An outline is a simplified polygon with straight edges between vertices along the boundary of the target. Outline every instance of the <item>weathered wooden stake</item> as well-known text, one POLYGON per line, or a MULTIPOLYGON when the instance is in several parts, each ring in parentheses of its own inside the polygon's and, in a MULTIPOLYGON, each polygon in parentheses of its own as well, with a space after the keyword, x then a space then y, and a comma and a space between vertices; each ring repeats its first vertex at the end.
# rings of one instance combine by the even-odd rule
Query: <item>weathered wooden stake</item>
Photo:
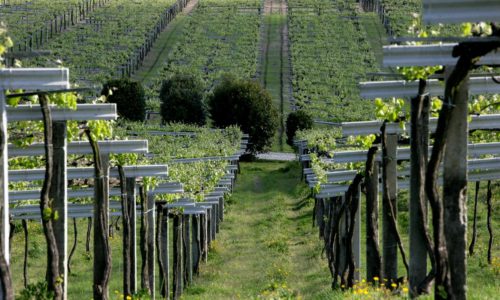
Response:
MULTIPOLYGON (((164 298, 169 298, 170 291, 169 286, 169 248, 169 210, 165 205, 162 209, 161 218, 158 229, 159 232, 158 257, 159 262, 161 262, 160 267, 160 295, 164 298)), ((160 208, 157 213, 160 214, 160 208)))
POLYGON ((58 121, 52 123, 53 133, 53 174, 51 186, 49 193, 49 197, 53 200, 53 209, 58 211, 59 217, 58 219, 54 221, 54 230, 59 256, 59 272, 63 279, 62 287, 63 289, 63 299, 67 299, 68 277, 68 259, 67 255, 68 251, 68 241, 67 202, 68 204, 67 193, 67 130, 66 121, 58 121))
POLYGON ((96 167, 95 186, 94 219, 93 217, 94 227, 94 280, 94 299, 109 299, 109 294, 108 287, 111 270, 111 251, 109 243, 109 168, 109 154, 96 154, 100 156, 100 169, 98 172, 99 167, 96 167))
POLYGON ((206 263, 208 259, 208 246, 209 242, 208 225, 209 211, 207 208, 207 213, 200 216, 200 236, 201 254, 202 258, 206 263))
POLYGON ((354 218, 354 228, 349 230, 353 230, 352 247, 353 254, 353 258, 355 265, 353 277, 356 280, 361 280, 359 271, 361 267, 361 207, 361 187, 358 183, 357 192, 353 194, 353 208, 351 209, 355 209, 355 214, 353 217, 351 214, 350 218, 354 218))
POLYGON ((475 244, 477 237, 477 208, 479 191, 480 185, 480 181, 476 181, 475 186, 474 211, 473 209, 473 228, 471 242, 469 248, 469 254, 471 257, 474 253, 475 244))
MULTIPOLYGON (((126 185, 127 201, 129 217, 129 238, 130 242, 129 244, 130 266, 129 281, 130 287, 130 291, 133 293, 137 292, 137 241, 136 237, 137 223, 136 198, 136 179, 132 177, 130 178, 126 178, 126 185)), ((125 231, 124 234, 125 237, 125 231)))
POLYGON ((487 259, 489 264, 492 264, 492 258, 493 236, 493 230, 491 222, 492 212, 492 191, 491 180, 488 180, 487 189, 487 227, 489 235, 488 244, 487 255, 487 259))
POLYGON ((153 193, 148 193, 147 202, 148 200, 148 211, 146 212, 146 216, 148 224, 148 228, 147 232, 148 238, 147 240, 148 254, 147 258, 148 262, 148 276, 149 286, 151 290, 151 295, 152 299, 155 299, 155 264, 156 266, 155 259, 155 224, 155 198, 153 193))
POLYGON ((182 267, 183 261, 182 257, 183 239, 183 216, 179 213, 175 213, 173 217, 173 253, 173 299, 179 299, 182 293, 182 288, 183 274, 182 267))
POLYGON ((454 108, 449 120, 447 139, 448 146, 444 148, 443 171, 443 194, 444 216, 444 229, 448 254, 452 292, 456 300, 466 300, 466 282, 467 272, 466 263, 467 259, 466 252, 467 246, 466 242, 467 238, 467 211, 466 207, 467 193, 467 164, 468 124, 467 120, 468 114, 468 75, 457 88, 453 101, 454 108))
POLYGON ((199 265, 201 258, 201 254, 200 233, 200 215, 193 215, 192 220, 192 269, 194 274, 199 274, 199 265))
POLYGON ((124 298, 132 294, 130 278, 131 267, 131 263, 130 242, 131 244, 130 235, 130 217, 128 201, 127 188, 127 183, 123 167, 124 166, 118 166, 120 181, 121 200, 122 218, 122 250, 123 272, 122 278, 123 282, 123 292, 124 298))
POLYGON ((184 262, 184 285, 186 286, 192 283, 193 278, 192 265, 192 255, 191 232, 191 224, 190 220, 192 215, 184 215, 183 220, 183 250, 184 256, 183 254, 184 262))
POLYGON ((429 114, 430 100, 426 92, 426 80, 420 80, 419 87, 419 95, 411 100, 411 128, 410 139, 411 143, 410 172, 410 197, 409 216, 410 220, 409 233, 410 254, 409 271, 410 294, 414 297, 419 295, 418 286, 425 280, 427 273, 427 255, 428 253, 426 232, 427 222, 427 199, 425 191, 425 177, 427 168, 429 137, 429 114), (422 205, 425 210, 421 212, 422 205))
POLYGON ((379 280, 382 278, 381 269, 382 265, 379 245, 378 220, 379 196, 379 180, 378 176, 379 172, 379 168, 378 163, 374 161, 374 157, 377 151, 377 147, 372 147, 369 151, 366 165, 365 176, 366 200, 366 254, 367 282, 376 282, 373 280, 376 276, 379 280))
POLYGON ((398 138, 396 134, 387 134, 384 127, 382 132, 383 138, 382 149, 383 153, 382 158, 383 169, 382 173, 383 191, 383 247, 383 274, 385 279, 387 279, 389 283, 397 280, 398 276, 397 267, 397 251, 398 247, 397 242, 397 238, 391 228, 391 223, 392 213, 388 202, 391 202, 396 215, 394 216, 397 220, 397 144, 398 138))

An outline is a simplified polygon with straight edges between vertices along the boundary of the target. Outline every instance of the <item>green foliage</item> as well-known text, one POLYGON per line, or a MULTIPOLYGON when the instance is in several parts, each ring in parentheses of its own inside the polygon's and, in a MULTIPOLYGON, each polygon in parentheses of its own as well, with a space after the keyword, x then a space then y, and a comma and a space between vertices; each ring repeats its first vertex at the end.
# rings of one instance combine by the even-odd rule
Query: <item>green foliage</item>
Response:
MULTIPOLYGON (((67 30, 50 38, 48 42, 43 44, 43 49, 51 50, 51 55, 23 60, 24 65, 35 66, 45 66, 50 65, 59 60, 71 69, 70 75, 71 81, 86 85, 101 84, 112 78, 121 77, 121 70, 139 51, 151 36, 151 31, 160 20, 165 11, 174 4, 175 0, 156 0, 140 1, 119 0, 115 1, 107 1, 105 5, 84 16, 87 22, 79 22, 67 30)), ((54 18, 54 11, 58 11, 58 14, 69 8, 67 1, 38 0, 33 2, 23 2, 19 11, 8 23, 24 29, 24 31, 17 30, 13 37, 16 41, 21 41, 28 35, 34 34, 33 29, 46 26, 46 22, 54 18), (28 11, 30 21, 26 25, 25 16, 28 11), (30 24, 32 20, 36 24, 30 24), (25 25, 30 28, 27 31, 25 25)), ((10 15, 1 13, 3 6, 0 7, 0 15, 10 15)), ((12 6, 6 5, 5 10, 12 6)), ((82 1, 69 0, 78 3, 82 1)))
POLYGON ((278 113, 272 102, 271 98, 268 92, 261 87, 258 83, 252 81, 235 79, 227 76, 215 89, 213 93, 208 100, 209 111, 212 119, 215 126, 222 128, 232 125, 239 125, 242 131, 250 135, 249 144, 249 151, 255 153, 265 151, 272 143, 272 139, 278 125, 278 113))
MULTIPOLYGON (((120 120, 115 131, 116 137, 125 138, 133 132, 135 138, 148 140, 149 153, 153 156, 143 159, 139 158, 138 164, 144 163, 151 164, 169 164, 169 179, 184 184, 185 196, 201 200, 202 192, 212 191, 220 178, 226 174, 225 169, 228 163, 227 161, 213 161, 195 162, 187 164, 181 163, 173 163, 172 159, 183 158, 192 158, 212 156, 231 156, 239 150, 242 134, 238 128, 233 126, 220 130, 214 130, 210 128, 184 124, 171 123, 164 126, 156 125, 147 125, 142 123, 120 120)), ((162 195, 162 200, 173 201, 182 195, 167 196, 162 195)), ((150 179, 146 179, 145 184, 149 184, 150 179)), ((157 180, 151 187, 161 182, 157 180)))
POLYGON ((474 98, 472 102, 469 103, 469 114, 475 114, 480 115, 478 114, 498 113, 500 110, 500 98, 498 94, 492 95, 480 95, 474 98))
POLYGON ((12 47, 13 43, 11 39, 7 34, 7 30, 5 24, 2 22, 0 22, 0 68, 3 67, 3 55, 7 50, 7 49, 12 47))
POLYGON ((388 101, 384 101, 380 98, 375 99, 376 113, 377 118, 385 121, 392 122, 396 122, 403 121, 408 119, 406 114, 404 110, 405 102, 403 99, 397 98, 399 99, 393 98, 388 101))
POLYGON ((185 74, 176 74, 163 82, 160 92, 161 108, 161 113, 163 122, 177 122, 201 125, 206 124, 206 113, 203 102, 203 93, 204 89, 200 80, 193 75, 185 74))
POLYGON ((287 144, 293 147, 293 141, 297 130, 302 130, 311 129, 313 126, 313 120, 310 114, 303 110, 299 110, 289 114, 286 121, 286 126, 287 144))
POLYGON ((342 134, 340 128, 334 128, 327 130, 321 129, 299 130, 296 134, 296 139, 302 140, 306 140, 310 150, 319 154, 324 154, 328 156, 333 156, 333 150, 335 150, 337 146, 336 141, 337 138, 341 138, 342 134))
POLYGON ((259 0, 224 1, 220 0, 203 0, 198 3, 197 8, 190 13, 189 18, 183 19, 183 34, 177 35, 178 42, 173 45, 165 62, 155 81, 151 82, 151 87, 147 92, 147 98, 157 98, 158 92, 164 79, 169 77, 176 73, 191 74, 201 79, 205 88, 209 91, 219 82, 225 73, 230 73, 239 78, 251 78, 257 70, 260 22, 262 17, 258 9, 262 5, 259 0), (242 4, 249 9, 242 14, 238 9, 242 4))
POLYGON ((103 95, 107 95, 107 100, 108 102, 117 104, 117 110, 119 115, 124 118, 133 121, 145 121, 145 101, 144 90, 142 86, 139 82, 132 81, 126 78, 122 79, 110 80, 105 84, 101 93, 103 95))
POLYGON ((293 76, 292 80, 293 96, 297 106, 310 112, 315 118, 332 121, 358 121, 373 117, 371 104, 359 96, 358 82, 369 79, 365 73, 379 71, 374 52, 371 47, 366 31, 360 20, 361 15, 356 7, 355 1, 345 0, 334 1, 328 0, 288 0, 290 9, 288 13, 289 27, 289 37, 291 45, 291 64, 293 68, 293 76), (303 9, 303 7, 318 7, 318 13, 312 13, 310 9, 303 9))
POLYGON ((361 136, 349 136, 348 139, 348 144, 355 146, 361 147, 365 149, 367 149, 371 147, 373 143, 376 139, 376 135, 374 134, 369 134, 371 135, 361 136))
POLYGON ((32 284, 28 284, 26 288, 21 291, 20 296, 15 299, 19 300, 49 300, 54 299, 54 292, 48 289, 48 285, 46 281, 42 281, 32 284))
MULTIPOLYGON (((431 75, 443 70, 443 66, 437 65, 439 66, 431 66, 401 67, 397 67, 398 72, 404 76, 407 81, 412 81, 421 79, 425 80, 431 75)), ((421 38, 425 38, 431 36, 440 36, 440 30, 427 30, 422 26, 420 18, 418 14, 414 14, 411 26, 409 27, 408 32, 411 36, 415 36, 421 38)), ((423 42, 410 42, 410 44, 415 45, 421 45, 423 42)))

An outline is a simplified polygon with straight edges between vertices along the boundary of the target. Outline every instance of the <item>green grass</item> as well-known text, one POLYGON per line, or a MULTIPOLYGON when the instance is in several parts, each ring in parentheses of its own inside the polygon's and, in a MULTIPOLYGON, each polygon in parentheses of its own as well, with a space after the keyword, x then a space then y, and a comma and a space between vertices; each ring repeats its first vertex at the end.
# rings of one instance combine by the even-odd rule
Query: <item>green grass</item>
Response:
POLYGON ((287 80, 287 78, 282 78, 282 72, 288 67, 288 57, 283 57, 282 44, 282 32, 287 21, 287 16, 276 13, 272 13, 263 17, 265 29, 261 47, 263 47, 263 63, 261 73, 263 86, 268 90, 272 98, 273 102, 279 113, 279 127, 273 141, 271 151, 288 152, 293 152, 292 148, 286 144, 285 125, 286 116, 290 112, 290 108, 288 102, 287 92, 282 85, 282 80, 287 80))
POLYGON ((267 293, 280 293, 287 295, 299 295, 306 299, 316 298, 323 294, 329 294, 329 273, 325 261, 321 257, 321 249, 316 230, 311 227, 312 201, 308 198, 309 190, 300 183, 300 172, 297 163, 257 162, 257 163, 242 163, 242 174, 239 178, 229 209, 214 248, 209 257, 207 265, 202 266, 201 276, 196 279, 193 287, 187 288, 184 299, 253 299, 267 293))
MULTIPOLYGON (((363 299, 358 295, 330 290, 331 279, 325 259, 322 255, 322 243, 318 237, 318 229, 312 227, 312 201, 309 197, 309 190, 300 180, 300 169, 296 162, 256 162, 243 164, 233 195, 229 198, 225 218, 217 238, 212 244, 207 264, 201 264, 200 276, 196 277, 192 286, 188 287, 183 296, 186 299, 254 299, 260 296, 266 299, 271 295, 299 297, 306 299, 363 299)), ((475 255, 468 259, 468 299, 495 299, 500 291, 500 244, 495 241, 492 255, 496 259, 493 265, 487 264, 486 255, 488 234, 486 228, 486 210, 483 183, 478 206, 478 239, 475 255)), ((90 299, 92 295, 92 258, 85 251, 86 220, 79 220, 78 225, 78 247, 71 264, 73 272, 69 279, 69 299, 90 299)), ((29 284, 44 280, 46 255, 44 239, 39 222, 29 222, 29 284)), ((24 238, 20 224, 16 221, 18 226, 12 239, 12 273, 16 294, 22 289, 22 271, 24 238)), ((110 285, 111 299, 115 299, 114 291, 121 290, 121 232, 115 230, 115 236, 110 240, 113 259, 113 267, 110 285)), ((404 243, 408 252, 407 228, 405 220, 407 195, 400 195, 399 214, 399 223, 404 243)), ((498 198, 500 188, 497 184, 493 192, 493 231, 498 230, 500 222, 500 209, 498 198)), ((469 240, 472 226, 473 188, 469 185, 469 240)), ((362 264, 361 277, 365 276, 364 246, 362 242, 362 264)), ((69 232, 71 248, 73 236, 72 225, 69 232)), ((400 262, 399 276, 406 274, 400 262)), ((423 299, 433 299, 429 296, 423 299)), ((383 294, 379 299, 387 296, 383 294)))

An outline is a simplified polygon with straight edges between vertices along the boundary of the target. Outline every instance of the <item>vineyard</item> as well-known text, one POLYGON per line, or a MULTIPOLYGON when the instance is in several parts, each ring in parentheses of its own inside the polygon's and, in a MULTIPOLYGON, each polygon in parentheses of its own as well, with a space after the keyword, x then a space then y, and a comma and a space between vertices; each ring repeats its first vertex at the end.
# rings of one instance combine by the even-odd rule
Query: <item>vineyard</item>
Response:
POLYGON ((496 235, 499 226, 500 164, 500 24, 500 6, 497 0, 461 0, 453 6, 444 0, 49 0, 0 0, 0 294, 0 299, 313 299, 497 299, 500 279, 500 247, 496 235))

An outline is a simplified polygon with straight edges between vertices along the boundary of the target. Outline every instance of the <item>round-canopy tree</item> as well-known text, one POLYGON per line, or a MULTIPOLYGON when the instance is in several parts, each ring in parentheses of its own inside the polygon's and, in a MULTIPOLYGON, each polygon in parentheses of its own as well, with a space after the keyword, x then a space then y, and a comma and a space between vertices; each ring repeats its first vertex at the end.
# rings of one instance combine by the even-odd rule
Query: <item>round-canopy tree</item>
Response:
POLYGON ((132 121, 144 121, 146 112, 145 93, 142 85, 138 82, 132 81, 127 78, 122 79, 116 79, 108 81, 104 86, 101 94, 107 96, 107 101, 111 103, 116 103, 119 116, 132 121))
POLYGON ((313 126, 313 119, 308 113, 303 110, 299 110, 289 114, 286 121, 286 126, 287 144, 293 147, 293 141, 295 134, 298 130, 311 129, 313 126))
POLYGON ((185 74, 176 74, 163 82, 160 93, 161 107, 161 114, 163 122, 179 122, 192 124, 203 125, 206 123, 206 110, 203 103, 203 93, 204 89, 200 80, 193 75, 185 74))
POLYGON ((252 153, 262 152, 271 145, 273 137, 278 126, 278 113, 272 102, 271 97, 268 92, 257 83, 249 80, 243 80, 226 77, 222 81, 215 89, 213 93, 208 100, 209 111, 211 115, 214 125, 221 128, 234 124, 240 126, 241 130, 250 135, 248 150, 252 153))

